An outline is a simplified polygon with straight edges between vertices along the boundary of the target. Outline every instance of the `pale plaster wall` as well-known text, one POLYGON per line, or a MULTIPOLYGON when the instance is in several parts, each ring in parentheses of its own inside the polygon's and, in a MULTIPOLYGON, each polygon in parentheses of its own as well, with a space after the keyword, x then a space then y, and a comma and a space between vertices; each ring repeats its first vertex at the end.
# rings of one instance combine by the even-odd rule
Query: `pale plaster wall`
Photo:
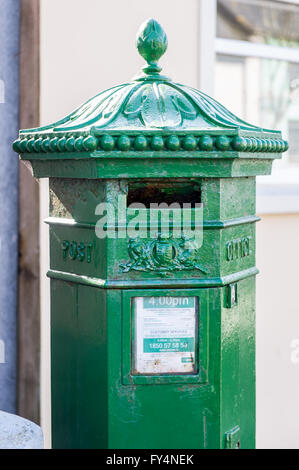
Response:
POLYGON ((291 343, 297 339, 297 350, 299 345, 298 267, 299 263, 299 214, 289 215, 262 215, 262 221, 257 224, 257 265, 260 270, 260 274, 257 278, 257 421, 257 443, 259 447, 268 448, 299 448, 299 408, 298 404, 299 388, 299 357, 291 343), (292 362, 292 353, 294 357, 297 363, 292 362))
MULTIPOLYGON (((184 2, 180 0, 129 0, 125 1, 117 0, 104 1, 96 0, 41 0, 41 124, 47 124, 67 114, 84 101, 104 89, 131 79, 142 66, 142 61, 136 52, 134 44, 136 32, 141 22, 150 17, 156 18, 166 30, 170 47, 161 65, 167 64, 163 72, 180 82, 199 87, 198 30, 199 0, 184 2)), ((269 216, 265 215, 257 227, 257 264, 262 274, 258 275, 257 310, 257 446, 262 447, 299 447, 299 409, 297 403, 299 384, 298 376, 299 366, 291 363, 291 341, 299 336, 299 319, 297 303, 296 269, 299 262, 299 252, 297 243, 299 232, 299 215, 269 216)), ((41 413, 46 446, 50 446, 50 382, 49 333, 49 284, 45 276, 48 264, 48 250, 47 227, 42 223, 41 237, 42 255, 41 259, 42 299, 41 413)), ((41 220, 47 216, 47 182, 43 180, 41 195, 41 220)))

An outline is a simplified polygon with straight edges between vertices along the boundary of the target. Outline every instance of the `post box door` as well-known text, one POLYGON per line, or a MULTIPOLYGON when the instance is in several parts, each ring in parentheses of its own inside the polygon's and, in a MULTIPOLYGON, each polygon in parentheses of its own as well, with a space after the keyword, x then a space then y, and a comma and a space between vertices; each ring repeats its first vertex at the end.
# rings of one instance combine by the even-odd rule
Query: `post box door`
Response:
MULTIPOLYGON (((209 291, 216 292, 220 289, 164 289, 142 290, 122 291, 122 337, 121 348, 117 348, 121 355, 121 370, 111 362, 110 377, 111 389, 110 406, 118 412, 110 412, 109 430, 110 446, 117 442, 124 448, 134 439, 136 448, 207 448, 207 432, 215 423, 219 414, 219 405, 216 398, 216 389, 212 369, 210 383, 209 368, 209 343, 217 344, 219 322, 215 311, 213 328, 210 322, 209 291), (121 375, 121 383, 117 380, 119 371, 121 375)), ((214 439, 216 447, 217 435, 209 432, 211 446, 214 439)), ((212 353, 216 359, 218 345, 212 353)))

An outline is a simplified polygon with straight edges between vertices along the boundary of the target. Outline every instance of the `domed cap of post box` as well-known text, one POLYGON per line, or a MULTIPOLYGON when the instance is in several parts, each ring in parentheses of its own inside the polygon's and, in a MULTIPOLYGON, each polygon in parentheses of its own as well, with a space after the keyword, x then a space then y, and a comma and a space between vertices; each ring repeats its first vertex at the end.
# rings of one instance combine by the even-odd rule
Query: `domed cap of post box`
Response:
MULTIPOLYGON (((89 100, 68 116, 51 125, 33 129, 21 130, 19 139, 14 142, 13 146, 16 152, 20 153, 22 159, 32 161, 50 160, 93 157, 99 159, 111 156, 141 157, 149 159, 153 157, 174 157, 235 158, 245 155, 249 158, 269 160, 280 157, 281 152, 287 150, 287 142, 282 140, 280 132, 260 128, 241 120, 216 101, 200 91, 188 86, 176 83, 162 74, 158 61, 167 50, 167 37, 159 23, 152 18, 141 25, 137 38, 137 49, 147 63, 141 74, 128 83, 117 86, 102 92, 89 100)), ((51 176, 53 171, 48 168, 45 175, 40 168, 37 176, 51 176)), ((267 170, 257 170, 256 174, 269 172, 269 165, 267 170)))

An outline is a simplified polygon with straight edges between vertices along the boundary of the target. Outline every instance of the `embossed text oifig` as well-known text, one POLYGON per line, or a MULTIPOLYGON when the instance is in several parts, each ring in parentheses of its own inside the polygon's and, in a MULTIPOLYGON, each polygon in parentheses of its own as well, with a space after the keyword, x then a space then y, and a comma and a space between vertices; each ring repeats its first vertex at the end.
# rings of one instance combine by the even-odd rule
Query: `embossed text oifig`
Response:
MULTIPOLYGON (((167 48, 166 34, 157 22, 151 18, 142 26, 137 38, 138 50, 147 63, 141 72, 129 82, 103 91, 65 118, 45 127, 23 130, 13 145, 23 161, 31 165, 35 178, 50 178, 50 266, 51 292, 52 442, 54 448, 148 448, 152 449, 251 448, 255 447, 255 277, 258 271, 255 265, 255 176, 270 174, 273 162, 289 147, 279 131, 267 130, 241 120, 213 99, 190 86, 179 84, 162 74, 158 61, 167 48), (198 240, 186 231, 188 218, 157 217, 154 232, 150 226, 150 202, 158 205, 179 203, 183 213, 194 221, 196 204, 203 204, 202 238, 198 240), (96 229, 100 224, 116 236, 97 236, 96 229), (111 210, 104 221, 104 206, 109 203, 111 210), (139 214, 130 210, 139 203, 139 214)), ((166 215, 162 206, 159 214, 166 215)))

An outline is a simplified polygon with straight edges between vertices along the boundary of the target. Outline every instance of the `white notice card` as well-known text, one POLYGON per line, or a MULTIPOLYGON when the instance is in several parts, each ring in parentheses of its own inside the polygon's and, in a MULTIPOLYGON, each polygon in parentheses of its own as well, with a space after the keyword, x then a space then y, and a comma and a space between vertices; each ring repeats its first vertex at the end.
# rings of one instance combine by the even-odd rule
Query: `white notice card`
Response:
POLYGON ((173 374, 196 373, 195 355, 197 339, 196 329, 197 325, 196 317, 197 311, 197 297, 162 297, 138 297, 134 298, 134 316, 135 320, 134 329, 134 372, 140 374, 173 374))

